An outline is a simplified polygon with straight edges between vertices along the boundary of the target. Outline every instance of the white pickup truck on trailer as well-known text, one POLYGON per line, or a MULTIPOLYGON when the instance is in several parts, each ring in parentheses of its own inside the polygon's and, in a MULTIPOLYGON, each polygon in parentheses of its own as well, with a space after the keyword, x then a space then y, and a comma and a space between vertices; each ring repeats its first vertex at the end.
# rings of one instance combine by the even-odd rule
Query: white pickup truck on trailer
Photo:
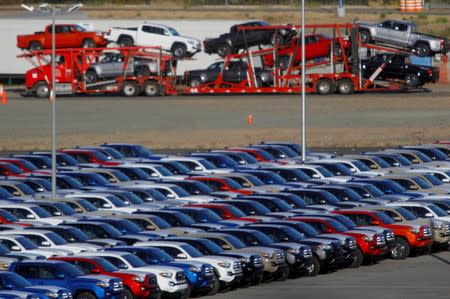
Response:
POLYGON ((107 40, 116 43, 120 46, 130 47, 131 46, 161 46, 164 51, 169 51, 177 58, 191 57, 196 53, 201 51, 201 41, 194 38, 182 36, 173 28, 168 26, 157 24, 144 22, 136 27, 120 28, 122 27, 113 27, 109 29, 106 36, 107 40))

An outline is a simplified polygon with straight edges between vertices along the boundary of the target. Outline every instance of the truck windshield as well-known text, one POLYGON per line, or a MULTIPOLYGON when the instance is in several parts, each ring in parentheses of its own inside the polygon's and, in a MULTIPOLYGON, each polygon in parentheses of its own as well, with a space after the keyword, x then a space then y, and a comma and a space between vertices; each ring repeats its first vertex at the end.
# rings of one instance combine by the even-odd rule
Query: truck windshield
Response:
POLYGON ((178 36, 180 35, 174 28, 170 27, 166 28, 168 29, 170 33, 174 36, 178 36))
POLYGON ((445 217, 449 215, 448 213, 439 207, 433 204, 431 204, 428 206, 437 216, 441 217, 445 217))
POLYGON ((64 245, 69 243, 57 234, 52 232, 53 233, 50 233, 46 234, 46 237, 52 241, 55 245, 64 245))
POLYGON ((203 256, 202 253, 192 246, 188 244, 183 244, 185 245, 181 245, 181 248, 186 251, 188 255, 192 258, 202 257, 203 256))
POLYGON ((60 269, 64 274, 66 276, 70 278, 74 278, 77 277, 82 276, 85 274, 75 266, 71 264, 67 263, 62 263, 58 265, 60 269))
POLYGON ((394 224, 395 222, 392 218, 386 215, 385 213, 381 212, 377 212, 375 213, 378 218, 385 224, 394 224))
POLYGON ((142 267, 146 266, 146 264, 143 260, 132 254, 127 254, 122 256, 132 267, 142 267))
POLYGON ((417 219, 417 217, 406 209, 402 207, 398 207, 398 208, 394 209, 407 220, 413 220, 417 219))

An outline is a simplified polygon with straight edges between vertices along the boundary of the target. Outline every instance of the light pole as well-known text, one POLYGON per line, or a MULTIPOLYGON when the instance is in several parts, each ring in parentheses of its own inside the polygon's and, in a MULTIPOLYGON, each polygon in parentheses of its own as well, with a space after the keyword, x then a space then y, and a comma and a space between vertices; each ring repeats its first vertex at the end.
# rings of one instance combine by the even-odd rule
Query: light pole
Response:
MULTIPOLYGON (((52 104, 52 125, 51 123, 52 131, 51 137, 52 141, 51 148, 51 153, 52 167, 51 172, 52 198, 56 198, 56 91, 55 93, 56 80, 55 76, 56 72, 56 47, 55 24, 56 12, 57 10, 61 11, 61 10, 47 3, 43 3, 38 6, 38 11, 50 12, 52 20, 52 53, 51 57, 52 63, 52 69, 50 97, 50 100, 52 104)), ((83 4, 79 3, 66 8, 65 12, 71 13, 77 10, 83 6, 83 4)), ((21 7, 31 12, 34 10, 34 6, 28 6, 24 4, 21 4, 21 7)))
POLYGON ((301 53, 302 61, 301 72, 302 106, 302 161, 304 164, 306 160, 306 114, 305 109, 306 109, 305 86, 305 17, 304 4, 304 0, 302 0, 301 5, 301 53))

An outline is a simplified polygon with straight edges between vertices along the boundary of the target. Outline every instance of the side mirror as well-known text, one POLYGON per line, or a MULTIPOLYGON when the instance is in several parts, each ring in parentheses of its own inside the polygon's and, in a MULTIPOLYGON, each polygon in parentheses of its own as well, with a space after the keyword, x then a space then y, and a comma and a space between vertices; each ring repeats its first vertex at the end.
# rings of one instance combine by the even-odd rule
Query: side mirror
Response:
POLYGON ((218 188, 222 191, 227 191, 230 189, 226 186, 221 186, 218 188))
POLYGON ((412 185, 408 188, 411 190, 418 190, 419 189, 416 185, 412 185))
POLYGON ((100 270, 101 269, 95 268, 91 270, 91 273, 98 274, 102 273, 101 272, 100 270))
POLYGON ((9 284, 4 284, 2 288, 2 289, 7 290, 13 290, 13 285, 9 284))
POLYGON ((166 197, 169 199, 175 199, 175 195, 171 194, 167 194, 166 197))
POLYGON ((62 213, 58 211, 56 211, 52 213, 54 217, 55 216, 62 216, 62 213))
POLYGON ((251 244, 249 245, 254 246, 258 246, 259 245, 258 242, 254 241, 249 243, 251 244))
POLYGON ((398 216, 394 216, 392 219, 397 222, 402 222, 402 218, 398 216))
POLYGON ((203 169, 199 166, 195 166, 194 169, 196 171, 202 171, 203 169))
POLYGON ((146 228, 146 230, 156 230, 156 227, 152 225, 147 225, 146 228))
POLYGON ((444 183, 450 183, 450 179, 446 178, 443 178, 442 181, 444 183))
POLYGON ((112 205, 107 203, 106 203, 102 205, 102 208, 111 209, 112 207, 112 205))
POLYGON ((78 213, 83 213, 83 210, 80 208, 75 208, 74 210, 78 213))
POLYGON ((128 266, 124 264, 122 264, 117 267, 120 269, 128 269, 128 266))
POLYGON ((378 168, 375 164, 371 164, 370 167, 370 169, 378 169, 378 168))
POLYGON ((65 277, 65 275, 61 273, 57 273, 56 276, 57 279, 64 279, 65 277))
POLYGON ((426 218, 434 218, 433 214, 429 212, 428 212, 423 216, 426 218))
POLYGON ((417 164, 421 162, 417 159, 413 159, 411 162, 415 164, 417 164))
POLYGON ((232 249, 230 245, 226 244, 223 244, 222 247, 222 249, 227 250, 231 250, 232 249))
POLYGON ((178 253, 176 256, 176 258, 181 259, 187 259, 187 255, 183 253, 178 253))
POLYGON ((223 218, 225 219, 229 219, 232 217, 229 215, 224 215, 223 218))
POLYGON ((16 245, 12 245, 14 246, 11 246, 10 250, 13 251, 21 251, 21 248, 18 246, 16 245))
POLYGON ((322 199, 321 199, 317 202, 320 204, 326 204, 326 201, 322 199))
POLYGON ((66 240, 71 243, 72 243, 76 242, 75 238, 71 237, 70 237, 66 240))
POLYGON ((312 178, 316 179, 320 179, 321 178, 320 175, 316 174, 314 174, 313 173, 312 178))
POLYGON ((27 216, 26 214, 26 219, 36 219, 36 217, 32 214, 28 214, 27 216))
POLYGON ((50 242, 46 241, 42 241, 40 245, 44 247, 50 247, 51 246, 50 242))
POLYGON ((371 221, 370 224, 376 226, 380 225, 380 222, 378 221, 371 221))
POLYGON ((151 176, 152 177, 158 177, 160 176, 156 173, 152 173, 151 176))
POLYGON ((324 233, 333 233, 333 231, 331 229, 327 228, 324 230, 324 233))

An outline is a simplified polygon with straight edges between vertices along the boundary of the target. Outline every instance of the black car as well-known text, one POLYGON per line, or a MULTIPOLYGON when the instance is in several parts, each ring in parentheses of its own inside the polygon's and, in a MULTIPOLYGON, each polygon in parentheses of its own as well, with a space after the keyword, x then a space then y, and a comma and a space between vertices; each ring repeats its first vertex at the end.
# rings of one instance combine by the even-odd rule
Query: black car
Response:
MULTIPOLYGON (((274 38, 275 29, 269 29, 239 30, 239 27, 251 27, 270 26, 269 23, 262 21, 253 21, 234 25, 230 28, 230 32, 221 35, 217 38, 208 39, 204 41, 204 51, 209 54, 217 53, 219 56, 224 57, 232 53, 236 53, 241 49, 248 47, 273 44, 275 39, 274 38)), ((278 31, 277 38, 279 44, 286 44, 292 37, 296 35, 296 31, 292 29, 282 29, 278 31)))
POLYGON ((377 77, 377 79, 386 80, 401 80, 406 86, 416 88, 430 82, 434 83, 439 80, 439 68, 426 66, 416 65, 409 63, 408 64, 409 56, 394 54, 378 54, 368 59, 361 61, 362 74, 364 78, 369 78, 377 69, 377 68, 386 63, 383 69, 377 77))
MULTIPOLYGON (((186 71, 184 74, 184 83, 191 87, 196 87, 203 84, 214 82, 218 78, 219 74, 222 74, 222 81, 228 83, 240 83, 248 78, 248 66, 247 62, 241 60, 231 61, 226 65, 225 65, 224 61, 215 62, 205 69, 186 71)), ((259 68, 255 68, 256 85, 259 87, 272 84, 273 80, 273 76, 272 71, 263 70, 259 68)))

